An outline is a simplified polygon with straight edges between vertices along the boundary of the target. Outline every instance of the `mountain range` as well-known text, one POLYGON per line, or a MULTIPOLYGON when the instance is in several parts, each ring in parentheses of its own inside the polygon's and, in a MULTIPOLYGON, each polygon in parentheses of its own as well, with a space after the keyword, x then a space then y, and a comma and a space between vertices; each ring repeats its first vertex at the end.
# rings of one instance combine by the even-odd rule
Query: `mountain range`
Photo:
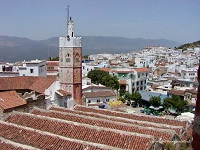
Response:
MULTIPOLYGON (((44 40, 33 40, 26 38, 10 36, 0 36, 0 62, 13 62, 26 60, 41 59, 48 59, 49 56, 54 57, 58 56, 59 50, 58 43, 59 41, 59 37, 54 37, 44 40)), ((112 53, 110 54, 119 53, 123 53, 130 52, 136 50, 140 50, 146 46, 151 45, 157 45, 164 46, 170 48, 177 47, 181 45, 181 44, 175 41, 172 41, 164 39, 153 39, 131 38, 117 37, 89 36, 83 36, 82 35, 83 39, 82 45, 83 55, 95 54, 100 53, 112 53)))

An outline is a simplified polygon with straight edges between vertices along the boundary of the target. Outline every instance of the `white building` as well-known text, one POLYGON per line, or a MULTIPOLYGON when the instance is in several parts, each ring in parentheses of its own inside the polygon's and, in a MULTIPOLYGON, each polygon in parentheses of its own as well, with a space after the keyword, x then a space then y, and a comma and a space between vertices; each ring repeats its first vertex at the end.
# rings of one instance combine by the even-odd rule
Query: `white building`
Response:
POLYGON ((182 69, 181 72, 181 77, 184 79, 189 79, 193 81, 195 80, 195 77, 197 77, 197 70, 199 69, 195 68, 188 68, 186 69, 182 69))
POLYGON ((38 59, 29 61, 18 62, 14 64, 10 63, 1 63, 0 66, 0 76, 3 77, 20 76, 38 76, 45 77, 47 76, 46 67, 46 61, 44 60, 37 60, 38 59))
POLYGON ((97 64, 91 63, 87 63, 83 62, 82 65, 82 76, 87 76, 88 72, 94 70, 95 68, 99 68, 97 64))
POLYGON ((69 93, 61 89, 61 87, 59 81, 55 81, 51 86, 46 89, 44 94, 46 95, 45 100, 46 98, 46 107, 47 109, 51 107, 52 105, 56 105, 58 106, 67 108, 72 109, 74 105, 74 101, 71 96, 71 93, 69 93))
POLYGON ((39 60, 35 59, 37 60, 25 61, 21 62, 20 64, 16 65, 16 70, 14 71, 19 72, 19 76, 37 76, 46 77, 47 73, 46 70, 46 61, 44 60, 39 60))
POLYGON ((91 79, 85 76, 86 77, 82 77, 82 85, 91 85, 91 79))
POLYGON ((83 101, 85 106, 95 106, 104 105, 105 101, 106 102, 116 101, 117 100, 115 92, 111 89, 107 87, 100 85, 85 85, 82 90, 83 92, 83 101))
POLYGON ((129 92, 131 94, 137 91, 142 91, 146 90, 147 80, 149 73, 149 69, 147 68, 114 68, 109 71, 109 74, 113 76, 117 76, 119 78, 120 88, 120 96, 122 96, 126 93, 124 92, 129 92))

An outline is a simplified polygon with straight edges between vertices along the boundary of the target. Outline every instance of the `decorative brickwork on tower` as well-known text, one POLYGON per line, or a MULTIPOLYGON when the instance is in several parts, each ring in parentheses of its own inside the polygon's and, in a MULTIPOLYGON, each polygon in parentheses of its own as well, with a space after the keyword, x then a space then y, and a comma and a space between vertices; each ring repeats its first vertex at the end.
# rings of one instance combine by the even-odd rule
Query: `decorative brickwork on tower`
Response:
POLYGON ((198 83, 199 83, 198 87, 197 98, 195 112, 194 124, 193 129, 193 139, 192 146, 194 150, 199 150, 200 148, 200 64, 199 62, 198 75, 198 83))
POLYGON ((81 37, 75 37, 74 34, 74 24, 70 17, 70 19, 67 24, 68 28, 68 32, 67 37, 60 37, 59 40, 59 68, 60 66, 59 75, 59 79, 61 86, 62 89, 72 94, 72 96, 76 103, 82 105, 82 54, 81 37))

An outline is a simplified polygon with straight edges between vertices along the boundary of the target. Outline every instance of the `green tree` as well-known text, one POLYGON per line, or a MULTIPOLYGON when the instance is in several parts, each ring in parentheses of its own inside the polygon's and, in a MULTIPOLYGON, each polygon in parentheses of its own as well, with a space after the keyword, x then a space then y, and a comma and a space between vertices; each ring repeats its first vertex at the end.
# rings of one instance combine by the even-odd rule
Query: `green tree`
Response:
POLYGON ((90 55, 85 55, 81 57, 84 59, 88 59, 88 56, 90 55))
POLYGON ((171 106, 177 109, 178 113, 182 112, 185 107, 188 103, 186 100, 181 100, 179 96, 177 95, 172 95, 172 98, 165 98, 164 101, 163 106, 166 108, 170 108, 171 106))
POLYGON ((149 103, 154 106, 157 107, 161 105, 161 98, 158 96, 153 96, 149 99, 149 103))
POLYGON ((90 72, 89 70, 87 77, 91 79, 91 82, 97 84, 102 83, 102 78, 108 75, 108 73, 101 70, 91 70, 90 72))
POLYGON ((128 100, 132 100, 133 98, 132 94, 131 94, 127 92, 126 92, 124 96, 124 98, 128 100))
POLYGON ((172 101, 171 98, 167 97, 168 98, 165 98, 163 103, 163 107, 167 109, 171 107, 172 106, 171 101, 172 101))
POLYGON ((128 92, 127 91, 124 95, 124 99, 127 100, 127 104, 128 106, 132 105, 131 100, 133 100, 133 95, 128 92))
POLYGON ((100 84, 104 85, 113 89, 119 89, 119 82, 117 76, 112 76, 108 74, 110 73, 106 72, 105 72, 101 70, 91 70, 88 74, 88 76, 91 80, 93 83, 97 84, 101 83, 100 84))
POLYGON ((172 105, 176 108, 177 108, 178 113, 181 113, 185 107, 188 103, 186 100, 182 100, 181 101, 180 96, 174 95, 173 94, 171 100, 172 98, 172 105))
POLYGON ((101 85, 102 84, 113 89, 119 89, 119 82, 117 76, 112 76, 108 74, 109 75, 104 76, 101 81, 101 85))
POLYGON ((49 57, 49 61, 59 61, 59 57, 49 57))
POLYGON ((118 98, 118 100, 123 102, 124 104, 126 101, 126 99, 122 97, 118 98))
POLYGON ((137 91, 132 94, 132 98, 136 103, 137 104, 141 105, 142 103, 142 99, 141 94, 137 91))

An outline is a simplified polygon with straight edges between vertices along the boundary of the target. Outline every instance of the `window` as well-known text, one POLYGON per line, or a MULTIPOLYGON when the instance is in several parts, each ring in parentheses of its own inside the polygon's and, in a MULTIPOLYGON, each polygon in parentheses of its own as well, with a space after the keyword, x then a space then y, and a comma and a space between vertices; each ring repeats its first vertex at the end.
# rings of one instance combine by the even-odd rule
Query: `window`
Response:
POLYGON ((109 99, 106 99, 106 102, 109 102, 109 99))
POLYGON ((70 54, 67 54, 66 57, 66 62, 70 62, 71 61, 70 58, 71 57, 70 54))
POLYGON ((91 100, 88 100, 88 103, 91 103, 91 100))
POLYGON ((35 71, 32 69, 30 69, 30 73, 33 73, 35 71))
POLYGON ((70 62, 70 58, 66 58, 66 62, 70 62))
POLYGON ((64 102, 64 107, 67 108, 67 102, 64 102))
POLYGON ((47 69, 49 70, 53 70, 55 68, 51 66, 48 66, 47 69))
POLYGON ((79 58, 76 58, 76 63, 79 63, 80 62, 79 58))
POLYGON ((97 103, 100 102, 100 99, 97 99, 97 103))

